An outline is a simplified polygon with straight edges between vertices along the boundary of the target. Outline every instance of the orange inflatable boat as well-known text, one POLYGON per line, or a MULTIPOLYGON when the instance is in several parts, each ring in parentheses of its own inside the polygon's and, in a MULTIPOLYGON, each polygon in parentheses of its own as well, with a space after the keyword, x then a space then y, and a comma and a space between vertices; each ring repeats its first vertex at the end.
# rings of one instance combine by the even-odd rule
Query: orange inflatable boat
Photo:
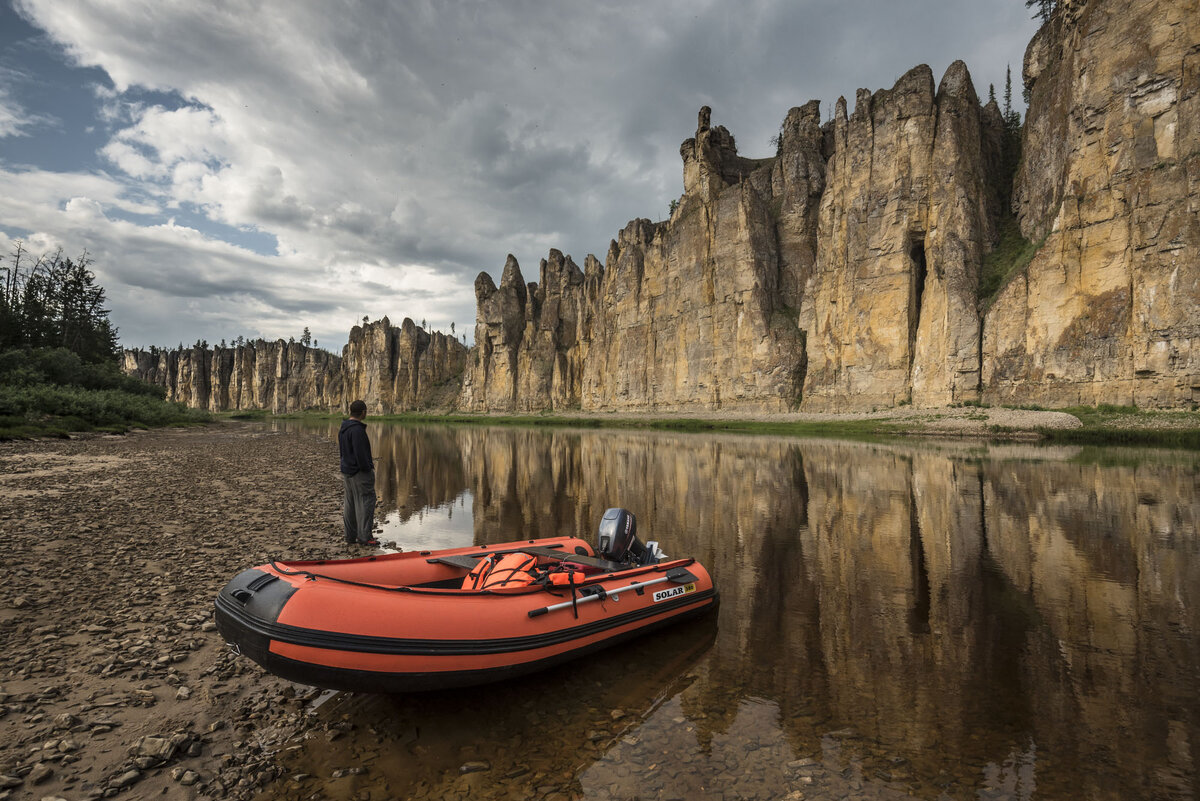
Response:
POLYGON ((392 693, 472 685, 532 672, 715 609, 719 598, 707 570, 692 558, 671 559, 658 552, 657 543, 638 541, 634 516, 624 509, 609 509, 601 523, 597 549, 577 537, 561 537, 432 551, 397 553, 334 561, 274 562, 241 572, 216 598, 217 629, 232 646, 270 672, 293 681, 332 689, 392 693))

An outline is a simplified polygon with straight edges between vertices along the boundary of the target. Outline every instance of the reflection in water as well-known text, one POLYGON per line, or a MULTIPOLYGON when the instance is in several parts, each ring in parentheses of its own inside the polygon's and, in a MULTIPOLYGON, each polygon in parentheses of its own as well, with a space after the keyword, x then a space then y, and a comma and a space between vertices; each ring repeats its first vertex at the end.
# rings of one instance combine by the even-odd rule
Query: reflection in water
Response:
POLYGON ((314 713, 320 723, 355 726, 338 747, 367 773, 330 781, 335 765, 308 744, 295 753, 297 771, 317 775, 306 794, 383 797, 1045 798, 1192 798, 1196 793, 1200 603, 1200 473, 1195 456, 1149 452, 1082 458, 1079 450, 968 446, 920 447, 726 436, 373 425, 386 537, 409 549, 572 533, 591 538, 603 509, 620 504, 637 513, 640 532, 673 555, 694 555, 712 570, 722 597, 715 636, 687 627, 525 680, 457 694, 398 699, 343 695, 314 713))

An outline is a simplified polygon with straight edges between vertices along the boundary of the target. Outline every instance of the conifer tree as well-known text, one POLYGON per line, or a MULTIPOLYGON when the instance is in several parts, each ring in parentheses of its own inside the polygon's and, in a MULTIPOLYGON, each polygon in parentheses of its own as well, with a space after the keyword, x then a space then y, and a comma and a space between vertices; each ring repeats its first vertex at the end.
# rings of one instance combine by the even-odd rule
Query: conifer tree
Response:
POLYGON ((1025 0, 1025 4, 1027 8, 1036 8, 1033 18, 1040 18, 1043 23, 1048 21, 1057 5, 1056 0, 1025 0))
POLYGON ((1001 203, 1006 212, 1011 210, 1012 181, 1021 158, 1022 140, 1022 124, 1020 112, 1012 107, 1011 67, 1006 65, 1006 74, 1002 113, 1004 127, 1001 149, 1001 166, 1002 174, 1000 196, 1001 203))
POLYGON ((23 244, 18 242, 9 264, 0 265, 0 347, 65 348, 77 354, 83 362, 96 363, 116 360, 118 353, 117 330, 108 319, 104 289, 96 284, 89 255, 85 251, 75 260, 62 256, 61 249, 51 256, 43 256, 31 262, 23 244))
POLYGON ((1011 75, 1011 66, 1006 64, 1006 73, 1003 108, 1002 111, 1004 120, 1007 122, 1012 112, 1012 98, 1011 75))

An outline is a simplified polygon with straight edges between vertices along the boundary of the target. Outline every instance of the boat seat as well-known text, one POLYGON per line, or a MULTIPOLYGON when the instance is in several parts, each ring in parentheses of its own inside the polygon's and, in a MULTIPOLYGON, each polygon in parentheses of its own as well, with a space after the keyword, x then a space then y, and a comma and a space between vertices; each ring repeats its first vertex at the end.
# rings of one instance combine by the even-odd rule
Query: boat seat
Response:
POLYGON ((455 567, 465 568, 469 571, 474 569, 479 560, 488 554, 484 553, 482 554, 460 554, 429 558, 426 561, 431 564, 438 563, 449 565, 455 567))
POLYGON ((556 548, 552 547, 541 546, 536 548, 524 549, 526 548, 491 551, 483 551, 476 553, 455 554, 428 558, 426 562, 431 564, 440 563, 469 570, 473 570, 480 559, 493 554, 505 554, 519 551, 533 553, 542 556, 550 556, 561 558, 565 553, 560 547, 556 548))
POLYGON ((565 561, 606 572, 628 569, 629 565, 594 557, 577 554, 543 546, 522 547, 523 552, 560 561, 565 561))
MULTIPOLYGON (((522 552, 559 561, 568 561, 585 567, 607 572, 627 569, 629 565, 594 557, 567 552, 561 549, 543 546, 529 546, 520 548, 522 552)), ((427 558, 428 563, 439 563, 470 570, 474 569, 479 560, 492 552, 484 552, 477 554, 459 554, 427 558)))

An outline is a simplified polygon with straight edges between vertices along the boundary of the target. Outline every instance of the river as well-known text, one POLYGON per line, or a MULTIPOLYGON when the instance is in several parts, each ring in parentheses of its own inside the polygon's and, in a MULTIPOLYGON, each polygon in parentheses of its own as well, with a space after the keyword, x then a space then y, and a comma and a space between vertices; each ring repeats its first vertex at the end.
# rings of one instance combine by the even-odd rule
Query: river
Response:
MULTIPOLYGON (((283 752, 291 774, 275 790, 281 797, 364 798, 726 799, 1180 799, 1196 797, 1200 733, 1200 455, 1187 452, 925 442, 879 443, 714 434, 368 423, 379 466, 381 537, 408 551, 575 533, 591 540, 603 510, 620 505, 635 512, 642 540, 654 539, 671 556, 694 556, 711 570, 722 598, 717 614, 521 680, 476 688, 402 697, 326 693, 311 706, 308 733, 283 752)), ((332 438, 337 424, 317 427, 332 438)))

